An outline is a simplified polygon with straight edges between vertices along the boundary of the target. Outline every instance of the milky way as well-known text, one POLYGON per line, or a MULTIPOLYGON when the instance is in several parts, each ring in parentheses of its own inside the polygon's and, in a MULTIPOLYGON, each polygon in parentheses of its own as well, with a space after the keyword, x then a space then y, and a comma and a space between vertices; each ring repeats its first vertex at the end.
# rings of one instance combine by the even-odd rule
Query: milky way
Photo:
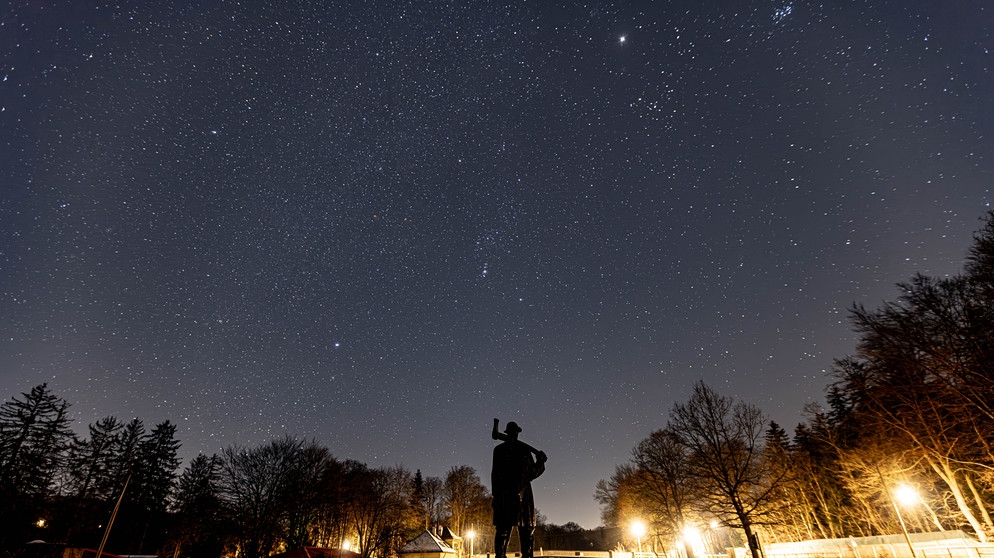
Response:
POLYGON ((264 442, 285 433, 318 440, 336 455, 377 466, 400 465, 435 477, 466 463, 488 478, 491 418, 519 421, 525 440, 549 453, 548 472, 536 485, 538 507, 554 523, 599 524, 593 490, 702 378, 719 392, 757 405, 789 430, 802 419, 805 404, 821 402, 833 361, 855 348, 846 313, 854 301, 874 306, 897 295, 894 284, 916 273, 954 275, 991 201, 993 12, 981 0, 948 3, 908 0, 826 3, 797 1, 521 2, 418 2, 230 2, 12 3, 0 20, 0 392, 4 400, 42 382, 70 402, 77 430, 105 415, 177 423, 185 457, 264 442))

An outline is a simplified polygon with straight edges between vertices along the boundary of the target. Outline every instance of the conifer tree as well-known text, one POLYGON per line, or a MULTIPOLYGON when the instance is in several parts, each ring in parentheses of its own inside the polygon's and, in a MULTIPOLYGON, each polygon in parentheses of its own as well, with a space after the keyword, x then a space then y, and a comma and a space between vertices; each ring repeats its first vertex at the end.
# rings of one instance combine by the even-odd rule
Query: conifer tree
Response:
POLYGON ((8 548, 13 544, 19 544, 29 525, 37 519, 36 515, 51 494, 54 479, 64 460, 72 435, 69 429, 68 404, 49 390, 45 383, 0 405, 0 548, 8 548))
POLYGON ((137 456, 139 465, 133 474, 136 487, 134 500, 146 511, 165 512, 170 494, 176 477, 176 472, 180 464, 178 453, 180 442, 175 438, 176 426, 169 421, 165 421, 156 425, 149 434, 139 441, 137 456))
POLYGON ((192 558, 213 558, 219 556, 223 548, 224 535, 221 531, 222 521, 222 507, 219 491, 221 468, 221 460, 217 455, 207 456, 201 454, 192 459, 178 479, 173 501, 179 527, 173 539, 174 553, 192 558))
POLYGON ((114 490, 109 481, 109 477, 119 437, 124 425, 115 417, 109 416, 89 425, 89 437, 84 439, 76 438, 72 442, 68 460, 68 493, 79 499, 98 498, 109 498, 114 490))
POLYGON ((0 486, 4 492, 38 495, 47 494, 57 469, 61 465, 71 439, 70 420, 67 413, 68 405, 63 399, 51 393, 46 383, 35 387, 28 393, 22 393, 22 399, 14 398, 0 406, 0 486))

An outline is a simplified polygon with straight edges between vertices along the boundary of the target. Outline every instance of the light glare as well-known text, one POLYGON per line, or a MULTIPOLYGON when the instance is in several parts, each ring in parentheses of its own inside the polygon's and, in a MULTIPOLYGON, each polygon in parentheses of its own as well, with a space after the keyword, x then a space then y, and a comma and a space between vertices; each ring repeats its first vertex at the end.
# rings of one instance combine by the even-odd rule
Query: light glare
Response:
POLYGON ((897 501, 903 505, 908 506, 916 504, 919 500, 918 494, 914 487, 907 484, 901 484, 895 489, 894 494, 897 501))

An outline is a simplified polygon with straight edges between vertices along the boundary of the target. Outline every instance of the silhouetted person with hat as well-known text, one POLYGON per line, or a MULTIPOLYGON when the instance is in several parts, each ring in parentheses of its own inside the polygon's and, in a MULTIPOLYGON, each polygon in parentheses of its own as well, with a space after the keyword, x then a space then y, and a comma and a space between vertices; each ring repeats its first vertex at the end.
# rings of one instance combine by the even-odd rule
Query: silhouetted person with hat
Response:
POLYGON ((520 542, 522 558, 533 558, 533 537, 536 520, 536 511, 530 482, 545 472, 546 454, 517 439, 521 429, 515 422, 509 422, 502 433, 498 432, 498 420, 494 419, 492 437, 503 441, 493 450, 493 463, 491 481, 493 496, 493 523, 496 528, 495 541, 496 558, 505 558, 512 527, 517 527, 520 542))

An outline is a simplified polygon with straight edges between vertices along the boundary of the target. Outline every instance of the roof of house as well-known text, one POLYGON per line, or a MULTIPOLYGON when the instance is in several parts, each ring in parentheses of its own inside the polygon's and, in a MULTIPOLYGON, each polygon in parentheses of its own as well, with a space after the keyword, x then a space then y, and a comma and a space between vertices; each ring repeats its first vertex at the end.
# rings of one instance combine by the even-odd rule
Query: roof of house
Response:
POLYGON ((454 533, 446 526, 442 526, 441 531, 440 538, 445 541, 463 540, 462 538, 454 533))

